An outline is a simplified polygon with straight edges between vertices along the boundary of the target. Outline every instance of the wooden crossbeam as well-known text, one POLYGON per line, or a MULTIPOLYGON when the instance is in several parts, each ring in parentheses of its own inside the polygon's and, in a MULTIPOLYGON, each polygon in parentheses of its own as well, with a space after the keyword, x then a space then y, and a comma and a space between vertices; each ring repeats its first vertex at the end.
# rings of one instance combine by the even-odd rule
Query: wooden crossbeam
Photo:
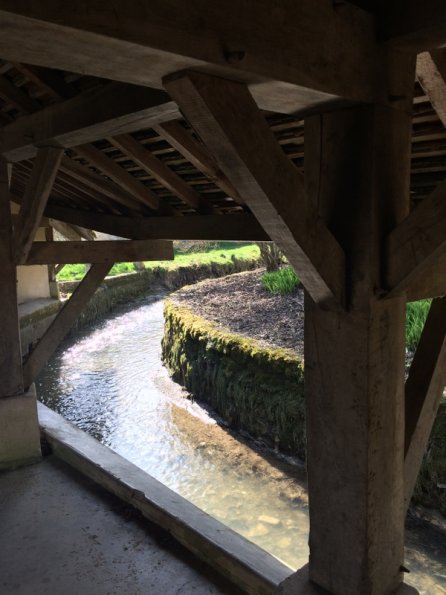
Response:
POLYGON ((376 39, 376 25, 374 17, 347 2, 335 3, 331 0, 285 0, 279 4, 273 0, 213 0, 191 0, 187 4, 182 0, 170 2, 168 12, 163 4, 146 3, 130 0, 111 11, 107 0, 95 1, 94 10, 79 11, 75 5, 65 4, 62 11, 56 2, 18 3, 11 0, 1 0, 0 5, 0 19, 3 25, 0 41, 0 55, 7 60, 24 62, 160 88, 162 78, 172 72, 187 68, 205 68, 216 74, 238 78, 250 85, 260 108, 292 113, 301 108, 341 97, 356 101, 387 100, 388 91, 383 64, 386 48, 376 39))
POLYGON ((343 304, 345 288, 345 264, 343 251, 335 239, 318 217, 316 209, 307 197, 302 176, 296 167, 288 159, 277 142, 245 85, 196 73, 190 73, 167 79, 165 83, 169 94, 174 98, 217 162, 220 168, 235 187, 272 240, 283 250, 308 292, 317 303, 343 304))
POLYGON ((163 203, 159 197, 125 170, 113 160, 92 145, 84 145, 76 148, 76 153, 87 160, 90 164, 94 165, 121 187, 144 205, 153 210, 165 213, 172 213, 174 209, 163 203))
POLYGON ((17 293, 16 270, 12 257, 12 222, 10 210, 10 199, 7 166, 6 161, 0 157, 0 260, 2 267, 2 280, 0 284, 0 387, 0 398, 23 393, 22 363, 17 302, 17 293))
POLYGON ((21 73, 28 79, 55 99, 67 99, 73 97, 77 94, 76 90, 69 84, 67 84, 59 72, 42 68, 28 64, 26 64, 15 62, 12 66, 21 73))
POLYGON ((406 300, 410 302, 433 297, 437 297, 446 295, 446 253, 440 256, 422 273, 412 279, 406 290, 406 300))
POLYGON ((68 333, 76 319, 79 315, 86 304, 95 292, 111 268, 113 263, 107 263, 105 264, 93 264, 88 272, 71 297, 67 301, 49 327, 36 346, 30 353, 23 367, 23 374, 25 387, 29 387, 57 348, 60 343, 68 333))
POLYGON ((417 78, 437 114, 445 127, 446 125, 446 50, 439 50, 431 52, 423 52, 417 56, 417 78))
POLYGON ((46 204, 54 182, 63 152, 60 148, 49 147, 47 148, 39 149, 25 192, 21 205, 19 215, 14 232, 14 259, 16 263, 25 263, 31 245, 45 209, 46 204))
POLYGON ((446 46, 446 6, 443 0, 406 0, 394 0, 390 2, 382 3, 385 12, 382 16, 381 29, 381 35, 393 46, 416 53, 440 47, 446 46))
POLYGON ((129 135, 119 135, 110 139, 110 142, 136 163, 140 167, 155 178, 175 195, 196 210, 204 211, 205 212, 211 210, 210 205, 206 204, 206 200, 160 160, 129 135))
MULTIPOLYGON (((269 241, 269 237, 253 216, 249 214, 227 215, 203 215, 199 217, 128 217, 96 213, 52 205, 47 205, 46 212, 49 217, 105 233, 129 239, 169 239, 245 241, 269 241)), ((14 201, 20 204, 20 197, 13 197, 14 201)))
POLYGON ((403 221, 391 232, 387 239, 387 286, 389 290, 389 297, 409 290, 412 283, 418 286, 417 291, 423 293, 426 297, 435 295, 434 288, 420 286, 420 279, 428 281, 430 277, 429 272, 432 266, 445 254, 446 248, 446 182, 443 182, 403 221))
POLYGON ((173 260, 173 245, 171 241, 155 240, 133 240, 115 241, 74 241, 52 242, 37 241, 33 243, 26 263, 28 265, 87 263, 112 263, 119 262, 160 261, 173 260))
POLYGON ((95 141, 111 135, 135 131, 179 116, 178 109, 165 93, 159 90, 118 83, 111 83, 100 87, 96 87, 65 101, 54 104, 5 126, 0 131, 0 152, 10 161, 19 161, 33 157, 37 152, 36 146, 44 144, 58 145, 67 148, 95 141))
POLYGON ((406 409, 405 418, 405 503, 408 508, 416 482, 419 471, 446 382, 446 298, 438 298, 433 301, 407 378, 405 392, 406 409))
POLYGON ((211 155, 205 150, 204 146, 195 139, 190 132, 181 125, 179 121, 174 120, 172 121, 163 123, 153 127, 155 131, 200 171, 213 181, 220 189, 237 202, 243 204, 243 200, 229 181, 220 169, 211 155))

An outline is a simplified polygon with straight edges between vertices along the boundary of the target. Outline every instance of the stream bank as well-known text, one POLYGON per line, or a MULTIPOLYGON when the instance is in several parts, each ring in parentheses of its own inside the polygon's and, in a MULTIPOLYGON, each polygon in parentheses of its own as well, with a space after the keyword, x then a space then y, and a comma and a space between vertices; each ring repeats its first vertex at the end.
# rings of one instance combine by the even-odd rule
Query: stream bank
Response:
MULTIPOLYGON (((211 404, 231 427, 243 430, 281 451, 305 459, 305 408, 303 370, 303 296, 300 290, 293 296, 274 296, 262 288, 260 281, 261 271, 253 271, 215 280, 208 280, 189 287, 185 287, 171 295, 165 306, 165 328, 163 340, 163 359, 173 378, 191 392, 193 397, 211 404)), ((446 401, 442 400, 415 488, 412 503, 438 510, 446 519, 446 401)))

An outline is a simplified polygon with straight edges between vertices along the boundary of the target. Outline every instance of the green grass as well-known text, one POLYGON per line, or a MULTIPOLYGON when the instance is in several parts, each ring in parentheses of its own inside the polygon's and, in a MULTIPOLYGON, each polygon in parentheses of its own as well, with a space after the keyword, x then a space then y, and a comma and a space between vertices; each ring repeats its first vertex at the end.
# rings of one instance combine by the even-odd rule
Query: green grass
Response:
POLYGON ((411 302, 407 304, 406 313, 406 346, 408 350, 413 351, 417 345, 431 304, 431 300, 423 300, 415 302, 411 302))
POLYGON ((281 294, 283 295, 290 294, 299 286, 300 282, 293 268, 288 266, 274 272, 266 272, 262 275, 261 280, 263 288, 274 294, 281 294))
MULTIPOLYGON (((254 244, 240 246, 236 243, 227 242, 219 244, 218 248, 203 252, 176 253, 173 261, 152 261, 144 263, 148 269, 157 267, 162 269, 169 270, 185 266, 190 266, 204 264, 229 262, 231 259, 248 260, 258 259, 260 255, 259 248, 254 244)), ((73 281, 82 279, 85 274, 85 265, 81 264, 72 264, 64 267, 57 276, 58 281, 73 281)), ((113 266, 108 276, 113 276, 121 274, 136 271, 132 263, 118 263, 113 266)))

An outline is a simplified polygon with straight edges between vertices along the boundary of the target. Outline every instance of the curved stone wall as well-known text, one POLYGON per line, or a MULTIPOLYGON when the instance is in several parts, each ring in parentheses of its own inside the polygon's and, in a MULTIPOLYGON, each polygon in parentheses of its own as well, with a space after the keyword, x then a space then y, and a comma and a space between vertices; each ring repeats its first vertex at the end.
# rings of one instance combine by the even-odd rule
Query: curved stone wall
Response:
POLYGON ((252 437, 260 439, 283 452, 293 454, 303 458, 305 454, 303 363, 292 351, 283 349, 266 349, 256 341, 223 331, 215 325, 196 315, 186 307, 176 304, 174 299, 167 299, 165 307, 165 329, 162 345, 163 359, 173 377, 199 399, 210 404, 231 427, 248 432, 252 437))

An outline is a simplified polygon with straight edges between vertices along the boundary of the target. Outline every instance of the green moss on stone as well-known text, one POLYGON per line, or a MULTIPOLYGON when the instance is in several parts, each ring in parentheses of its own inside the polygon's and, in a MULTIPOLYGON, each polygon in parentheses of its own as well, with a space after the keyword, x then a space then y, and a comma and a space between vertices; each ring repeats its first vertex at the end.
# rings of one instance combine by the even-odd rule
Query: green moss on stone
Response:
POLYGON ((293 351, 279 348, 264 348, 259 342, 229 332, 195 314, 189 309, 170 300, 165 301, 165 330, 162 345, 163 359, 175 379, 188 389, 194 396, 212 405, 225 420, 234 428, 245 430, 255 437, 261 438, 282 451, 295 454, 303 458, 305 453, 303 363, 293 351))

